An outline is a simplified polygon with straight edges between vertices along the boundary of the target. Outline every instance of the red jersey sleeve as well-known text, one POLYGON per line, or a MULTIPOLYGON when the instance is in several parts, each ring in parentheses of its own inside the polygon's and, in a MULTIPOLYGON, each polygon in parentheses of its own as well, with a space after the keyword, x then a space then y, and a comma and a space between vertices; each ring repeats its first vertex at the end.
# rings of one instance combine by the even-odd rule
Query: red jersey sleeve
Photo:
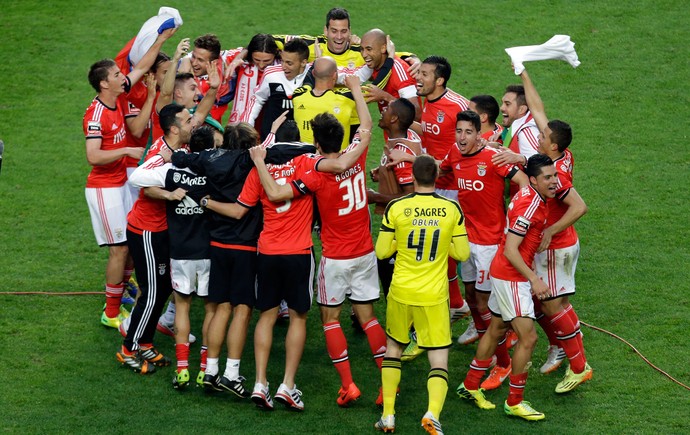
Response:
POLYGON ((256 168, 253 168, 250 172, 243 186, 237 202, 248 207, 252 207, 259 202, 263 188, 260 183, 260 180, 256 168))

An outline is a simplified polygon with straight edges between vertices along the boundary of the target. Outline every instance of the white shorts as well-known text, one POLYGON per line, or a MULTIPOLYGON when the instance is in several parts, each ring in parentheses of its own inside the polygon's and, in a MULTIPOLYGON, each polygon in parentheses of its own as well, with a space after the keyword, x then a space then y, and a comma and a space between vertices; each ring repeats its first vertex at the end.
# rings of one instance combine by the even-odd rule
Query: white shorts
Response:
POLYGON ((317 304, 327 306, 339 306, 344 302, 346 295, 353 303, 371 303, 379 299, 380 293, 377 268, 376 253, 372 252, 361 257, 343 260, 321 257, 319 268, 317 292, 317 304))
POLYGON ((116 245, 126 243, 127 215, 132 206, 132 200, 127 185, 120 186, 122 187, 102 188, 85 188, 85 195, 91 218, 91 222, 96 239, 99 246, 116 245))
POLYGON ((491 312, 500 315, 504 322, 509 322, 518 317, 527 317, 535 319, 534 306, 531 291, 531 284, 528 282, 523 282, 505 281, 494 277, 491 279, 492 285, 492 291, 489 298, 488 307, 491 312))
POLYGON ((453 200, 457 202, 458 200, 458 190, 441 189, 437 188, 436 187, 435 192, 438 194, 446 198, 453 200))
POLYGON ((188 295, 195 293, 200 297, 204 297, 208 296, 208 288, 210 272, 210 259, 187 260, 177 259, 171 259, 170 261, 172 286, 175 291, 181 294, 188 295))
MULTIPOLYGON (((133 205, 134 201, 138 198, 139 194, 140 188, 133 186, 128 180, 125 185, 128 187, 132 201, 132 205, 130 206, 130 210, 133 205)), ((135 167, 128 167, 126 168, 127 172, 127 178, 129 181, 129 178, 131 174, 137 168, 135 167)))
POLYGON ((487 293, 491 292, 491 281, 489 273, 491 263, 498 249, 498 245, 479 245, 470 242, 470 258, 466 261, 461 263, 461 276, 463 282, 475 282, 475 289, 479 291, 487 293))
POLYGON ((540 278, 549 286, 551 297, 556 297, 570 295, 575 293, 575 272, 580 250, 579 241, 575 244, 565 248, 549 250, 536 254, 535 259, 535 271, 540 278))

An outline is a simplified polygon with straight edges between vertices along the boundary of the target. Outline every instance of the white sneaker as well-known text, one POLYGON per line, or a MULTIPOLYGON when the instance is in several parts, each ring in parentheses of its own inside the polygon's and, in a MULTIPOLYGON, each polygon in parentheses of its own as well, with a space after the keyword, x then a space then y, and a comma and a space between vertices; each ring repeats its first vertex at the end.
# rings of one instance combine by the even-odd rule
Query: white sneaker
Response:
POLYGON ((425 429, 427 433, 434 435, 444 435, 440 422, 438 421, 430 411, 427 411, 423 417, 421 421, 421 426, 425 429))
POLYGON ((375 423, 374 428, 379 431, 386 433, 393 433, 395 430, 395 415, 388 415, 387 416, 383 416, 375 423))
POLYGON ((264 385, 257 382, 254 387, 253 391, 251 395, 251 400, 255 403, 257 407, 262 408, 268 410, 273 410, 273 402, 268 389, 268 385, 264 385))
POLYGON ((466 301, 463 301, 463 305, 459 308, 450 308, 450 317, 451 325, 470 314, 470 308, 466 301))
POLYGON ((279 308, 278 318, 281 319, 289 319, 289 312, 287 303, 285 300, 281 300, 281 302, 279 308))
POLYGON ((566 356, 564 350, 558 346, 550 345, 548 349, 547 359, 543 366, 539 369, 542 374, 547 374, 552 372, 559 368, 566 356))
MULTIPOLYGON (((157 324, 156 329, 163 334, 174 338, 175 334, 174 328, 173 324, 168 324, 159 319, 159 321, 157 324)), ((195 344, 196 338, 191 332, 188 339, 190 344, 195 344)))
POLYGON ((302 392, 296 388, 296 384, 293 389, 289 389, 284 383, 281 383, 275 396, 276 400, 284 404, 288 409, 298 411, 304 411, 304 404, 301 398, 302 392))
POLYGON ((479 336, 475 325, 474 320, 470 320, 470 321, 466 330, 463 334, 459 336, 457 342, 463 345, 468 345, 478 340, 479 336))

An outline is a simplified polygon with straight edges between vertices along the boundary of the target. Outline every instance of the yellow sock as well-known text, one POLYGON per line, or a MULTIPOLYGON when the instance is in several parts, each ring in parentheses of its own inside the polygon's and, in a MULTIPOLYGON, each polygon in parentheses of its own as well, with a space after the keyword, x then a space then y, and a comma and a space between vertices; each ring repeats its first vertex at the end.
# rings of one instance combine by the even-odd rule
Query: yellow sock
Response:
POLYGON ((429 398, 428 410, 433 414, 436 419, 439 419, 444 404, 448 389, 448 374, 447 370, 440 368, 432 368, 429 373, 428 377, 427 386, 429 398))
POLYGON ((395 401, 398 387, 401 377, 401 363, 400 359, 394 358, 383 358, 381 371, 383 398, 383 415, 395 415, 395 401))

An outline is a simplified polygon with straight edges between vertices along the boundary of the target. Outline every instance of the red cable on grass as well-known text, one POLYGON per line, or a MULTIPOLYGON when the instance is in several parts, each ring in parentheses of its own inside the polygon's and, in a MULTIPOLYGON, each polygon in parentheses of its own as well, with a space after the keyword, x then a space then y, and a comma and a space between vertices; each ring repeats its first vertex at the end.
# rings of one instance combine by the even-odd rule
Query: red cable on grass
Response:
POLYGON ((0 292, 0 295, 6 294, 9 295, 39 295, 62 296, 67 296, 88 295, 103 295, 104 293, 103 291, 97 292, 96 291, 90 292, 53 292, 37 291, 32 292, 0 292))
POLYGON ((587 323, 580 321, 580 324, 588 327, 595 330, 606 334, 622 342, 628 346, 645 362, 651 367, 675 383, 689 391, 690 387, 684 384, 677 380, 667 373, 656 366, 652 363, 640 352, 630 343, 624 339, 615 334, 611 332, 587 323))

